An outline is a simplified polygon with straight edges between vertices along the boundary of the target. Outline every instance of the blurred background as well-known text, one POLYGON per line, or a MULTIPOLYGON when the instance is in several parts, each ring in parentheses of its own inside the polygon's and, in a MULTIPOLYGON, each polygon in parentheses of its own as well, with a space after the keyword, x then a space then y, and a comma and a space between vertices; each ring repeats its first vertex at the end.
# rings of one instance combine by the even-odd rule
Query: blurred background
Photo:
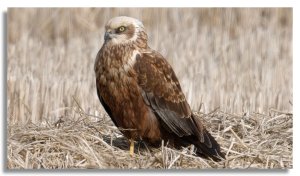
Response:
POLYGON ((150 47, 160 52, 169 61, 178 77, 184 92, 193 110, 208 113, 217 108, 225 112, 237 114, 252 113, 269 113, 270 109, 287 112, 292 112, 293 99, 292 86, 292 8, 157 8, 10 8, 8 12, 7 27, 8 37, 7 54, 7 92, 8 118, 9 124, 48 121, 56 121, 62 116, 76 117, 80 115, 73 111, 77 101, 83 110, 90 114, 98 116, 104 114, 96 93, 95 78, 93 67, 96 55, 103 43, 104 25, 112 17, 123 15, 134 17, 142 21, 148 34, 150 47))

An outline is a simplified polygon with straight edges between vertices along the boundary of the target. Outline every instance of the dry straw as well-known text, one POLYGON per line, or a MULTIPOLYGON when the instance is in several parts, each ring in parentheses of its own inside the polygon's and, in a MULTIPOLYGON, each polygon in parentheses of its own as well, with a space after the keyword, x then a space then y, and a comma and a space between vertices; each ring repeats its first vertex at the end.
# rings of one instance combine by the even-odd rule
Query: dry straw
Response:
POLYGON ((217 110, 209 114, 198 113, 209 124, 208 128, 219 143, 226 154, 226 160, 219 162, 214 162, 213 160, 200 158, 194 155, 192 146, 177 150, 164 145, 159 148, 153 148, 142 142, 136 143, 135 157, 131 157, 129 153, 128 142, 120 133, 118 129, 114 126, 106 115, 95 117, 85 113, 79 107, 73 110, 81 116, 77 121, 70 118, 63 117, 54 124, 45 123, 41 125, 27 124, 26 126, 18 125, 9 126, 8 139, 8 168, 120 168, 144 169, 157 168, 169 169, 174 168, 264 168, 268 169, 275 168, 292 168, 292 114, 283 112, 271 111, 269 115, 257 114, 255 113, 247 115, 239 116, 227 113, 217 110))

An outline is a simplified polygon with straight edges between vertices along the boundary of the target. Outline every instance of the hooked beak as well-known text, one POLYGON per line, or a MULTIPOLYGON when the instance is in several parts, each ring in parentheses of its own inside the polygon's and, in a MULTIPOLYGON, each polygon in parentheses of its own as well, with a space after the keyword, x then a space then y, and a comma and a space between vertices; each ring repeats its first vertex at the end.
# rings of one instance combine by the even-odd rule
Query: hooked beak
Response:
POLYGON ((110 40, 111 38, 110 34, 111 36, 111 32, 105 32, 104 39, 106 41, 110 40))

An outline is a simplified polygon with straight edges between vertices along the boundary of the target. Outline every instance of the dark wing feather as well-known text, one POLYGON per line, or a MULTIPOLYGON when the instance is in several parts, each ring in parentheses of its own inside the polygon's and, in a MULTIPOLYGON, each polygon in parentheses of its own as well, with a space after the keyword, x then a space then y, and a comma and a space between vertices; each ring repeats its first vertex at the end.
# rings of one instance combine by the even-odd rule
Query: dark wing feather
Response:
POLYGON ((161 118, 168 128, 168 130, 174 133, 180 137, 184 136, 188 136, 199 132, 198 131, 197 128, 191 117, 192 113, 179 84, 178 80, 174 72, 171 67, 163 57, 158 53, 153 51, 152 53, 144 53, 140 56, 138 56, 134 68, 137 73, 138 77, 138 83, 142 90, 142 94, 145 101, 160 118, 161 118))
POLYGON ((143 98, 146 104, 150 107, 157 117, 161 119, 165 128, 170 132, 176 134, 183 143, 187 141, 195 145, 197 149, 197 154, 210 157, 217 161, 224 156, 220 151, 220 147, 214 138, 210 135, 201 122, 195 115, 193 115, 183 93, 177 78, 171 67, 163 57, 159 53, 152 51, 153 52, 141 54, 137 56, 134 68, 137 73, 138 84, 140 86, 143 98))

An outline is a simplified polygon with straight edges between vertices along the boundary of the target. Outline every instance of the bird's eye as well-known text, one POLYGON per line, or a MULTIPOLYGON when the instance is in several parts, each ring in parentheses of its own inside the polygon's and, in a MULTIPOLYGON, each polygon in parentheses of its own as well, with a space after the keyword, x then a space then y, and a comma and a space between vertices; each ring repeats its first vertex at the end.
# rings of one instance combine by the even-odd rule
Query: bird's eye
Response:
POLYGON ((117 33, 120 33, 125 31, 126 29, 126 27, 122 26, 117 29, 117 33))

